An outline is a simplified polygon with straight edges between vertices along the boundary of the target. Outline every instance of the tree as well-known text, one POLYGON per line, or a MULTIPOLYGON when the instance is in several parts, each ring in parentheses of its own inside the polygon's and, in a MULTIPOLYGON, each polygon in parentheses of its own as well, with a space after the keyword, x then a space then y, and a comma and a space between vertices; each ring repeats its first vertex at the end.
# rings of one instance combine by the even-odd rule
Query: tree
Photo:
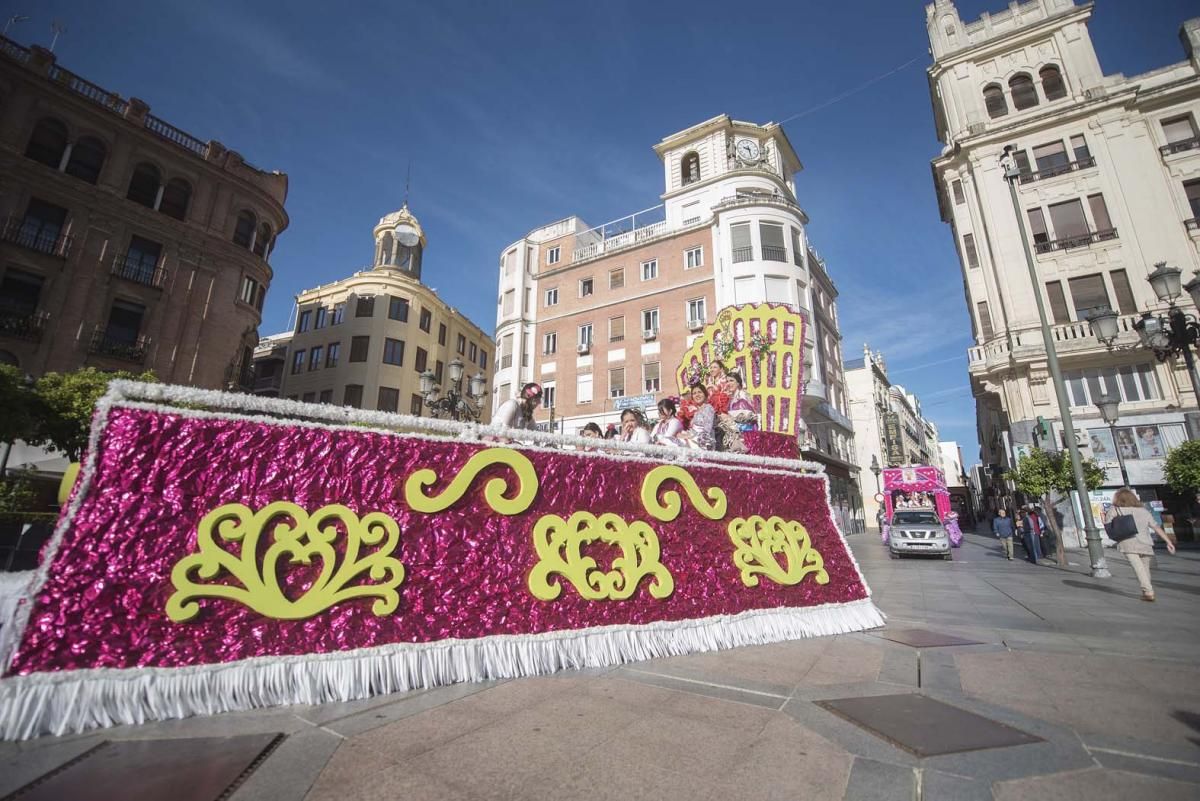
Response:
POLYGON ((4 410, 0 417, 0 443, 9 444, 19 439, 33 446, 42 443, 41 422, 43 414, 38 396, 26 385, 24 375, 17 367, 9 365, 0 365, 0 409, 4 410))
POLYGON ((1200 440, 1189 440, 1170 450, 1167 455, 1164 468, 1164 475, 1168 484, 1177 492, 1183 495, 1189 495, 1200 492, 1200 440))
MULTIPOLYGON (((1075 489, 1074 475, 1069 454, 1065 452, 1049 452, 1036 448, 1020 459, 1017 469, 1006 473, 1005 478, 1013 482, 1017 489, 1025 494, 1042 500, 1047 520, 1056 536, 1056 555, 1059 566, 1066 565, 1061 532, 1058 527, 1051 492, 1065 496, 1075 489)), ((1094 459, 1081 459, 1086 489, 1092 491, 1102 486, 1106 476, 1105 472, 1094 459)), ((1080 503, 1086 503, 1089 499, 1080 499, 1080 503)))
POLYGON ((93 413, 97 402, 107 390, 109 382, 115 379, 130 379, 148 382, 157 382, 153 372, 137 374, 121 371, 109 373, 89 367, 70 373, 47 373, 36 382, 35 391, 41 402, 44 412, 43 429, 44 441, 66 454, 71 461, 79 461, 88 441, 93 413))

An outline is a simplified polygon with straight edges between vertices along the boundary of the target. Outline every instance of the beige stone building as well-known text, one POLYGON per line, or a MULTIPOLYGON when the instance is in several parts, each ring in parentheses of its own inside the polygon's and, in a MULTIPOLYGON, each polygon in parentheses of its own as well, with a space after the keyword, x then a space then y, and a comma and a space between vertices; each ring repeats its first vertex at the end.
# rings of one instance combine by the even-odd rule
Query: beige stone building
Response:
MULTIPOLYGON (((442 390, 449 389, 453 361, 463 364, 462 392, 468 390, 471 378, 481 375, 488 390, 494 361, 492 338, 420 281, 426 239, 419 223, 406 206, 382 218, 374 229, 374 260, 372 266, 345 279, 301 292, 297 297, 297 315, 290 339, 285 335, 268 338, 258 356, 256 390, 262 394, 278 394, 294 400, 350 406, 356 408, 423 415, 430 411, 422 400, 420 375, 429 370, 442 390), (274 377, 281 367, 277 385, 274 377)), ((476 402, 482 423, 491 419, 491 405, 476 402)))
POLYGON ((287 176, 258 169, 216 141, 203 142, 152 114, 144 101, 123 98, 57 65, 53 54, 37 46, 28 49, 0 36, 0 306, 0 360, 35 376, 50 371, 69 371, 86 365, 104 369, 153 370, 162 381, 212 388, 247 388, 263 300, 273 276, 268 260, 277 236, 286 226, 287 176))
POLYGON ((492 404, 503 403, 527 381, 540 381, 547 392, 539 420, 572 434, 589 422, 616 423, 622 408, 631 404, 652 413, 658 399, 678 393, 675 372, 691 342, 722 307, 767 301, 789 305, 807 318, 801 443, 805 457, 825 462, 831 475, 835 506, 845 506, 849 520, 860 505, 853 477, 853 433, 847 413, 836 308, 837 288, 809 242, 805 228, 809 219, 797 200, 794 176, 803 168, 781 125, 737 121, 723 114, 665 138, 653 148, 663 164, 663 204, 593 228, 575 216, 535 229, 500 254, 496 342, 499 356, 492 404))

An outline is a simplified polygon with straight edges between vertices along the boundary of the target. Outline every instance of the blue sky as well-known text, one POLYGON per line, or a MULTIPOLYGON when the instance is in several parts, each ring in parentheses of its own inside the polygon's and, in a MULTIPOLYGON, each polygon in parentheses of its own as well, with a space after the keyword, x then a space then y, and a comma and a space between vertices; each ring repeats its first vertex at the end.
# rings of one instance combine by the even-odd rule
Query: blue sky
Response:
MULTIPOLYGON (((489 332, 494 329, 496 266, 501 249, 534 227, 576 213, 594 225, 654 205, 662 188, 662 169, 650 147, 664 136, 721 113, 760 123, 797 117, 784 125, 806 168, 797 178, 799 200, 811 217, 810 234, 839 286, 845 357, 856 358, 864 341, 885 352, 893 380, 916 392, 946 439, 958 439, 968 463, 976 461, 974 415, 965 368, 970 331, 953 243, 936 210, 928 162, 938 152, 924 71, 928 63, 923 0, 719 2, 351 2, 187 0, 3 0, 0 13, 31 16, 8 34, 19 42, 49 45, 51 20, 66 24, 56 49, 62 65, 111 90, 146 100, 156 114, 203 139, 218 139, 261 167, 289 173, 291 228, 280 237, 261 333, 283 330, 297 291, 342 277, 370 263, 373 223, 403 201, 406 166, 412 159, 411 207, 428 233, 425 281, 489 332), (816 112, 807 112, 916 58, 917 62, 816 112)), ((1091 31, 1105 71, 1132 74, 1182 59, 1177 27, 1198 8, 1185 0, 1098 0, 1091 31)), ((965 19, 1006 8, 1004 0, 959 0, 965 19)))

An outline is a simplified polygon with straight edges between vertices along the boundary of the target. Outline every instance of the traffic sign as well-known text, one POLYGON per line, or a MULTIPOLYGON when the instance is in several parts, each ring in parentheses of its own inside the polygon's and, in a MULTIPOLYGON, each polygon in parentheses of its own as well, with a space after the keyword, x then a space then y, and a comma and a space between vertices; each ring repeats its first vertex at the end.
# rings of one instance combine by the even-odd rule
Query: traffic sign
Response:
POLYGON ((627 396, 618 398, 614 400, 613 408, 618 411, 622 411, 633 408, 645 408, 655 405, 655 395, 652 393, 633 396, 627 396))

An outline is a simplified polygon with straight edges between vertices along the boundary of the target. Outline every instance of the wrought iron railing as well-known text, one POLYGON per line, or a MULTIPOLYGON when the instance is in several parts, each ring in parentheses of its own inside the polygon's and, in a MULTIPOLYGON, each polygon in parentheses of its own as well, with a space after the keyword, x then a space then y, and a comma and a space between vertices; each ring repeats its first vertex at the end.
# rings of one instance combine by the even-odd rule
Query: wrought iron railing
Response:
POLYGON ((94 331, 89 347, 89 353, 138 364, 144 363, 149 343, 148 337, 139 336, 131 342, 123 338, 112 337, 105 327, 97 327, 94 331))
POLYGON ((155 264, 146 262, 139 258, 126 254, 118 253, 114 259, 111 272, 114 276, 147 286, 161 289, 165 283, 166 271, 155 264))
POLYGON ((1026 184, 1076 171, 1092 168, 1097 164, 1094 157, 1089 156, 1078 160, 1048 167, 1032 172, 1021 173, 1018 180, 1022 184, 1026 184))
POLYGON ((1095 243, 1117 239, 1117 229, 1111 228, 1090 232, 1079 236, 1067 237, 1041 242, 1035 242, 1035 248, 1038 254, 1043 254, 1059 250, 1066 250, 1089 246, 1095 243))
POLYGON ((732 248, 732 261, 735 263, 750 261, 753 259, 753 251, 752 247, 732 248))
POLYGON ((37 342, 41 340, 47 317, 45 312, 0 308, 0 336, 24 341, 37 342))
POLYGON ((1185 220, 1185 226, 1188 231, 1200 231, 1200 218, 1194 218, 1185 220))
POLYGON ((1159 148, 1160 152, 1163 156, 1194 149, 1200 149, 1200 137, 1194 136, 1191 138, 1169 143, 1159 148))
POLYGON ((3 241, 45 254, 62 258, 66 258, 69 254, 73 239, 70 235, 43 231, 39 220, 28 220, 18 217, 8 217, 4 225, 2 235, 3 241))
POLYGON ((783 262, 787 262, 786 247, 763 245, 762 248, 763 260, 783 262))

